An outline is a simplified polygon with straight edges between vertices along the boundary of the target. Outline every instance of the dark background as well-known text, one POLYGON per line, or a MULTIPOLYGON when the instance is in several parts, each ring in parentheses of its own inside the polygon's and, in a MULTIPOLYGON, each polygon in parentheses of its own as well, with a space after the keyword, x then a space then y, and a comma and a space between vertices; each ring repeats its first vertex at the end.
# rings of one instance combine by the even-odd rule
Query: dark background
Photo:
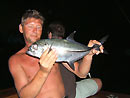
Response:
POLYGON ((43 0, 39 1, 39 0, 32 1, 22 0, 23 1, 15 0, 17 1, 12 0, 8 1, 0 2, 0 43, 0 58, 1 56, 0 65, 0 89, 10 88, 14 86, 13 81, 8 69, 8 61, 9 57, 20 49, 24 46, 22 35, 19 31, 19 26, 22 14, 29 9, 35 9, 41 12, 46 19, 43 30, 43 38, 46 38, 46 33, 45 31, 47 26, 51 21, 56 20, 62 21, 66 28, 66 36, 75 30, 77 31, 75 36, 75 40, 82 43, 87 45, 87 44, 90 39, 94 39, 98 40, 105 35, 109 34, 110 35, 108 39, 104 44, 105 49, 108 51, 109 55, 103 54, 98 55, 94 57, 91 70, 92 77, 97 77, 102 79, 103 85, 102 91, 103 90, 116 92, 130 94, 130 81, 129 77, 130 73, 129 67, 130 65, 129 61, 130 55, 130 43, 129 45, 130 40, 129 36, 130 28, 130 4, 129 0, 47 0, 43 0))

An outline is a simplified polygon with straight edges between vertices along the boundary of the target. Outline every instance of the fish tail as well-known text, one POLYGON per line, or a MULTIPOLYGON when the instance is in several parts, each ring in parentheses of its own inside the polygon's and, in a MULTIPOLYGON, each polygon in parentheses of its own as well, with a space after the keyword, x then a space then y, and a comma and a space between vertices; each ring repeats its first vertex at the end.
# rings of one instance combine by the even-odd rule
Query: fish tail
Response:
MULTIPOLYGON (((105 36, 98 41, 102 44, 104 44, 105 41, 106 43, 107 38, 108 40, 109 35, 107 35, 105 36)), ((101 50, 99 48, 101 45, 96 44, 92 47, 95 48, 97 50, 101 50)), ((105 50, 104 49, 104 54, 108 54, 109 53, 105 50)))
POLYGON ((98 41, 102 44, 108 39, 109 35, 107 35, 105 36, 98 41))

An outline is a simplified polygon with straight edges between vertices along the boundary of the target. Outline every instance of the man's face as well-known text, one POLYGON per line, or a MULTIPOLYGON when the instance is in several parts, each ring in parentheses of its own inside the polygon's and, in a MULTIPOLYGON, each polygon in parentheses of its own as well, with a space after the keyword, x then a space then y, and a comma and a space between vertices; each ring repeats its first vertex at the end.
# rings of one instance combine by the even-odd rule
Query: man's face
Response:
POLYGON ((25 22, 23 26, 22 27, 22 32, 20 33, 23 33, 25 41, 28 43, 33 43, 40 39, 42 32, 42 21, 39 19, 32 18, 28 18, 25 22))

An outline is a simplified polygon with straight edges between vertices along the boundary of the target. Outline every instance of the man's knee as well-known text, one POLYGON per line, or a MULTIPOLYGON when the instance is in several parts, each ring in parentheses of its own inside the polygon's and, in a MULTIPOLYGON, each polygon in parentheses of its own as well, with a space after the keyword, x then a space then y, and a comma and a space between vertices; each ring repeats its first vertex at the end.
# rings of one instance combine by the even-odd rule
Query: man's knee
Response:
POLYGON ((102 83, 101 79, 97 78, 91 78, 97 83, 98 87, 98 92, 102 87, 102 83))

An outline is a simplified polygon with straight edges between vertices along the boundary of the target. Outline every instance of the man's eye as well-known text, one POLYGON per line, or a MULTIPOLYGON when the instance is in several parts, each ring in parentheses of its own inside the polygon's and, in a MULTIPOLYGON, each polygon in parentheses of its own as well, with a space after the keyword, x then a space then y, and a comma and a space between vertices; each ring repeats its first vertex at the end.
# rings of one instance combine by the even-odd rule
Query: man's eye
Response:
POLYGON ((33 28, 33 26, 32 25, 28 25, 28 28, 33 28))
POLYGON ((43 28, 41 26, 37 26, 37 29, 41 30, 43 28))

